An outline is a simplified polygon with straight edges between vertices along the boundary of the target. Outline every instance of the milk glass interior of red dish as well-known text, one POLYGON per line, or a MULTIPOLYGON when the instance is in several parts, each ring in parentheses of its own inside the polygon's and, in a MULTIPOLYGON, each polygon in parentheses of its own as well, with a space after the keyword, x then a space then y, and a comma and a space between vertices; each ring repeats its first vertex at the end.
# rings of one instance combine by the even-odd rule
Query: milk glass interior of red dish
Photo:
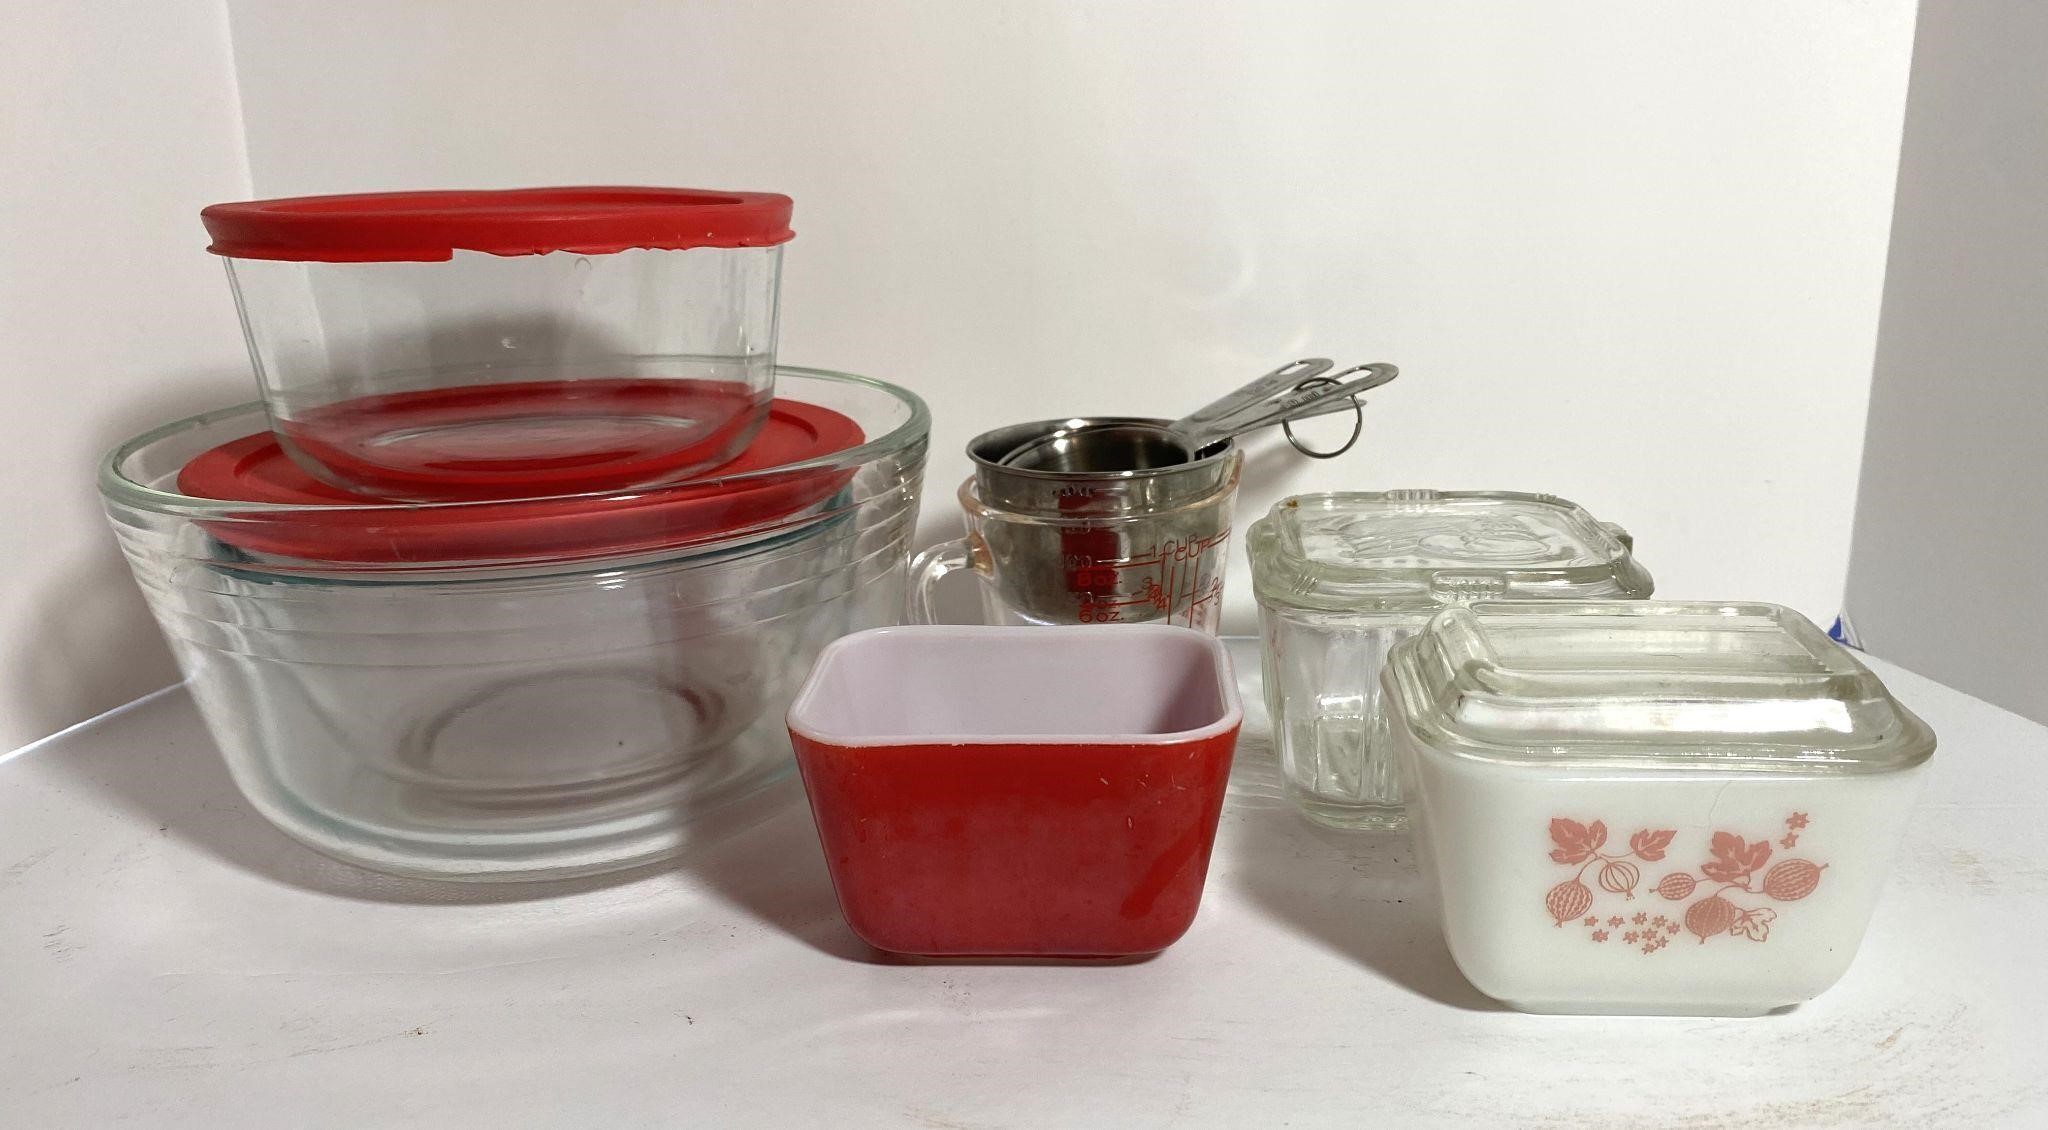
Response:
POLYGON ((842 912, 856 934, 879 950, 922 956, 1129 957, 1164 950, 1188 929, 1198 907, 1242 714, 1227 655, 1217 640, 1196 630, 1162 625, 1063 628, 920 626, 876 629, 847 636, 825 649, 788 714, 790 732, 842 912))
POLYGON ((782 195, 663 188, 552 188, 519 190, 418 192, 296 198, 214 205, 202 213, 215 253, 225 259, 266 408, 287 454, 310 473, 335 486, 392 499, 425 501, 542 496, 653 485, 695 476, 740 454, 761 424, 773 391, 780 245, 790 239, 791 201, 782 195))
POLYGON ((1382 675, 1389 718, 1411 790, 1419 856, 1438 887, 1443 932, 1457 965, 1480 991, 1530 1012, 1752 1015, 1795 1004, 1821 993, 1846 972, 1866 929, 1935 745, 1934 734, 1849 653, 1794 611, 1771 605, 1618 601, 1479 603, 1442 612, 1419 634, 1395 647, 1382 675))

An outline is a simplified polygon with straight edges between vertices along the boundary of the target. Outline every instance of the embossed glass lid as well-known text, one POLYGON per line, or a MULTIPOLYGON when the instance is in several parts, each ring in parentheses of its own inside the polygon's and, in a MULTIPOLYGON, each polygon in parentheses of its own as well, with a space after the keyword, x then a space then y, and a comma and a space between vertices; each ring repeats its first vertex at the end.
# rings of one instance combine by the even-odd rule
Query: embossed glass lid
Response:
POLYGON ((1439 613, 1422 632, 1395 648, 1383 675, 1390 704, 1423 744, 1443 752, 1494 761, 1549 765, 1634 762, 1663 767, 1865 772, 1905 768, 1925 760, 1935 747, 1933 731, 1896 701, 1874 674, 1797 612, 1775 605, 1602 600, 1583 602, 1482 602, 1439 613))
POLYGON ((1640 598, 1651 595, 1653 579, 1633 558, 1631 537, 1620 526, 1599 521, 1575 503, 1549 495, 1507 492, 1400 490, 1376 493, 1349 492, 1301 495, 1283 500, 1253 526, 1247 538, 1257 592, 1262 604, 1342 611, 1426 611, 1475 599, 1640 598))

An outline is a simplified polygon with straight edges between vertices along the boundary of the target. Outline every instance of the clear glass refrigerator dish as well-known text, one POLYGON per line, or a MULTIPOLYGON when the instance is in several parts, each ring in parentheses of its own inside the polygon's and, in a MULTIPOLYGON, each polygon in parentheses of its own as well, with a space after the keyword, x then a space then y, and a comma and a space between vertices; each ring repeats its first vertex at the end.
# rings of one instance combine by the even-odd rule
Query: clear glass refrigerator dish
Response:
POLYGON ((1415 807, 1418 853, 1437 890, 1443 932, 1457 965, 1479 990, 1527 1011, 1750 1015, 1797 1003, 1821 993, 1844 973, 1862 938, 1935 744, 1934 734, 1846 650, 1792 610, 1770 605, 1595 601, 1481 603, 1445 611, 1393 652, 1382 674, 1389 723, 1415 807))
POLYGON ((1247 539, 1262 627, 1264 685, 1288 794, 1307 816, 1322 824, 1344 828, 1398 827, 1403 815, 1401 788, 1381 709, 1379 674, 1388 650, 1446 607, 1478 599, 1544 599, 1647 598, 1653 590, 1652 578, 1635 559, 1628 532, 1563 499, 1545 494, 1422 490, 1309 494, 1285 499, 1251 527, 1247 539))

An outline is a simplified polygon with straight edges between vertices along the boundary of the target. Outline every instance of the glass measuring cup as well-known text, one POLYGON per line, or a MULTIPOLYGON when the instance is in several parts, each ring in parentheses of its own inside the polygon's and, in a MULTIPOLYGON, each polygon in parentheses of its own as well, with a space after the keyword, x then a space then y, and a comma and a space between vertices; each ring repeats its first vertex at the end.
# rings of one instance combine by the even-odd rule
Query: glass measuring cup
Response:
POLYGON ((1242 457, 1232 448, 1219 458, 1220 474, 1208 492, 1161 508, 1138 511, 1098 512, 1090 495, 1077 492, 1066 512, 998 506, 984 500, 979 481, 970 477, 957 492, 967 523, 967 536, 929 548, 913 560, 909 614, 912 622, 935 623, 932 600, 938 582, 951 572, 972 571, 980 581, 984 617, 993 624, 1048 625, 1149 622, 1178 624, 1215 634, 1220 624, 1226 553, 1242 457))

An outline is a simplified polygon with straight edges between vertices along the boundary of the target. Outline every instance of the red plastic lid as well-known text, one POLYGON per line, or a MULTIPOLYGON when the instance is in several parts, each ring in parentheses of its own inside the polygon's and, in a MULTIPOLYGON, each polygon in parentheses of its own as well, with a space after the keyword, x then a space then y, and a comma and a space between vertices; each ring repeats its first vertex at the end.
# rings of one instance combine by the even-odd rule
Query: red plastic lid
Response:
POLYGON ((314 508, 244 514, 201 523, 212 536, 243 550, 271 556, 349 564, 510 561, 625 555, 699 543, 783 518, 832 495, 850 480, 853 469, 828 466, 774 474, 774 468, 827 456, 865 442, 861 427, 845 415, 817 405, 780 398, 772 403, 766 424, 743 454, 702 479, 632 494, 446 504, 404 504, 353 494, 316 480, 291 461, 268 430, 225 443, 194 457, 178 475, 179 491, 194 497, 314 508))
POLYGON ((670 250, 770 246, 791 240, 792 200, 781 194, 652 187, 554 187, 501 190, 456 190, 317 196, 217 204, 202 209, 201 217, 213 241, 207 250, 226 257, 304 262, 445 262, 458 250, 510 256, 550 253, 607 254, 635 248, 670 250))
POLYGON ((474 501, 613 491, 703 475, 736 456, 769 410, 745 384, 727 380, 578 377, 410 390, 344 400, 273 420, 279 433, 347 488, 390 499, 474 501), (595 434, 537 441, 526 432, 535 422, 559 428, 580 418, 610 425, 595 434))

